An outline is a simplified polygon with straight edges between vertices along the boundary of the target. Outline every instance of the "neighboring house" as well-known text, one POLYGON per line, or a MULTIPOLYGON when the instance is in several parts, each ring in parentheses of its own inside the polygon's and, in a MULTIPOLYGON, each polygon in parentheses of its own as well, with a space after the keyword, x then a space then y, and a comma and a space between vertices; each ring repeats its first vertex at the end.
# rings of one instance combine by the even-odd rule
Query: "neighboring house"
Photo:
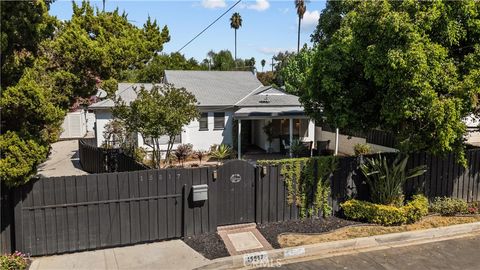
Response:
MULTIPOLYGON (((183 88, 195 95, 201 116, 184 127, 182 132, 176 140, 176 144, 191 143, 196 150, 208 150, 212 144, 225 144, 232 145, 235 149, 250 150, 268 150, 270 146, 263 128, 266 124, 273 122, 272 129, 275 136, 270 149, 278 153, 286 147, 292 139, 313 142, 315 138, 315 123, 307 117, 297 97, 286 93, 282 90, 269 86, 263 86, 252 72, 245 71, 180 71, 166 70, 164 82, 172 84, 178 88, 183 88), (233 145, 234 141, 234 132, 237 136, 237 145, 233 145), (238 121, 238 125, 234 125, 234 120, 238 121)), ((97 145, 101 146, 105 140, 103 134, 106 124, 111 120, 114 103, 110 98, 91 105, 89 109, 95 111, 97 145)), ((120 83, 115 95, 122 98, 127 104, 136 99, 136 90, 143 86, 147 90, 152 88, 153 84, 133 83, 120 83)), ((138 146, 146 147, 143 137, 138 134, 138 146)), ((164 138, 163 142, 166 148, 167 138, 164 138)))

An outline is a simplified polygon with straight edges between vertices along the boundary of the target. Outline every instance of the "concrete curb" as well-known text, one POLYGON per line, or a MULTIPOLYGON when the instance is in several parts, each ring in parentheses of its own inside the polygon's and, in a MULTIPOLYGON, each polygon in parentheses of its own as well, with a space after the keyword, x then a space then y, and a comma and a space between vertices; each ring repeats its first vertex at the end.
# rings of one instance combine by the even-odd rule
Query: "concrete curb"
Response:
POLYGON ((279 263, 291 260, 305 259, 309 257, 332 256, 340 253, 364 249, 378 249, 413 244, 418 244, 435 241, 444 238, 453 237, 465 234, 480 232, 480 221, 474 223, 462 224, 436 228, 414 231, 388 234, 322 243, 295 247, 272 250, 241 255, 232 256, 213 260, 208 264, 195 269, 201 270, 214 269, 233 269, 256 266, 269 267, 278 266, 279 263), (249 262, 256 261, 253 263, 249 262))

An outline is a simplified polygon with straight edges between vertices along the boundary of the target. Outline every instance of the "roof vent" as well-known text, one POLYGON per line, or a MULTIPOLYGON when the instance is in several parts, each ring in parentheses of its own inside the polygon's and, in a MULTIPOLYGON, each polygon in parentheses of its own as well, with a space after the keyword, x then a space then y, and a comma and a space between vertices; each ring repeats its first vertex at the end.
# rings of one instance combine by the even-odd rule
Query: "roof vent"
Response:
POLYGON ((266 94, 264 99, 259 101, 259 103, 270 103, 270 100, 268 98, 268 94, 267 96, 266 94))

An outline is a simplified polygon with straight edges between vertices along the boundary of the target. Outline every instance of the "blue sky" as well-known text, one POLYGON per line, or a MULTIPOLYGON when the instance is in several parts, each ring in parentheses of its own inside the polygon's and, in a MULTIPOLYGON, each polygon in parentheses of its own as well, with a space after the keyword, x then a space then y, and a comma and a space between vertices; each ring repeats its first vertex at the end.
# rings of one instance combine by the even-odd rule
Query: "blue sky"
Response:
MULTIPOLYGON (((262 70, 260 64, 261 59, 267 60, 266 70, 271 60, 272 55, 281 50, 296 50, 297 36, 297 17, 293 0, 244 0, 188 46, 181 51, 187 57, 193 57, 200 61, 205 58, 208 50, 218 51, 222 49, 228 49, 234 54, 234 31, 230 28, 229 19, 233 12, 239 12, 243 20, 243 25, 237 32, 237 50, 238 58, 246 58, 255 57, 258 69, 262 70)), ((156 20, 162 26, 167 25, 170 31, 171 39, 164 47, 164 52, 170 53, 178 50, 192 38, 236 2, 225 0, 173 1, 158 0, 138 1, 118 1, 106 0, 106 11, 118 8, 125 11, 132 23, 141 27, 149 15, 156 20)), ((302 22, 301 43, 306 43, 310 45, 310 35, 316 26, 320 12, 325 6, 325 1, 310 1, 307 5, 307 11, 302 22)), ((72 5, 70 0, 58 0, 51 5, 50 13, 60 19, 70 19, 72 12, 72 5)), ((101 1, 91 1, 93 5, 100 7, 103 5, 101 1)))

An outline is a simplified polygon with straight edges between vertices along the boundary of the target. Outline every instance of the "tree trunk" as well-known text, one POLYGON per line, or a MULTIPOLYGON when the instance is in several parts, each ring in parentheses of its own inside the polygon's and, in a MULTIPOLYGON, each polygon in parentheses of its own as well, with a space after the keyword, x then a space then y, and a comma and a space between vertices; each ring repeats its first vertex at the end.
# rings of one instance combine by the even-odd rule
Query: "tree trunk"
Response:
POLYGON ((297 53, 299 53, 300 43, 300 36, 301 22, 301 18, 299 15, 298 22, 298 33, 297 48, 297 53))
POLYGON ((235 29, 235 63, 237 59, 237 29, 235 29))

